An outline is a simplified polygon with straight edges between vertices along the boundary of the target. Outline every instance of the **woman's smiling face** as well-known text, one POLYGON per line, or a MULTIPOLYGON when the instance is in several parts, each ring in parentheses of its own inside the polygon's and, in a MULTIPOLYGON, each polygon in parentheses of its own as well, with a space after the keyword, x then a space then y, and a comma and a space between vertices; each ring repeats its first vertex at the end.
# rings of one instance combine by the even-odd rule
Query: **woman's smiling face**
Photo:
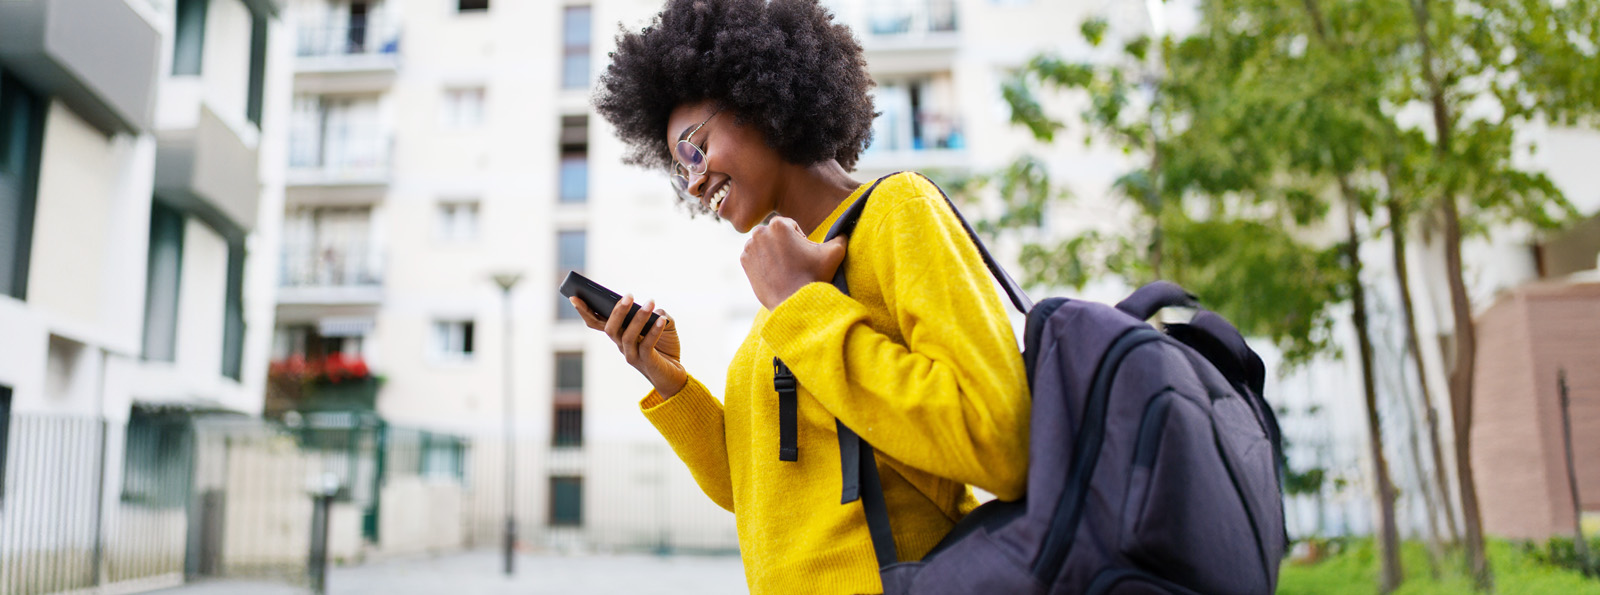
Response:
POLYGON ((679 156, 678 141, 687 139, 704 153, 706 170, 702 175, 688 174, 687 194, 731 224, 741 233, 747 232, 766 219, 776 208, 776 192, 779 177, 785 163, 755 129, 737 122, 736 114, 729 111, 718 112, 716 103, 708 101, 678 105, 669 116, 665 140, 672 155, 679 156))

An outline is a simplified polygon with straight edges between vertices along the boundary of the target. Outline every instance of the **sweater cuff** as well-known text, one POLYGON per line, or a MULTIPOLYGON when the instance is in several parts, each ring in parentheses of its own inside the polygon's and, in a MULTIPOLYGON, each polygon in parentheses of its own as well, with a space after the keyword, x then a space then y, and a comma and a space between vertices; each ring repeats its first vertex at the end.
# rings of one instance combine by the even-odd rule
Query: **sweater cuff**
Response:
POLYGON ((669 398, 652 389, 640 402, 640 408, 646 417, 668 441, 676 444, 683 440, 703 435, 706 428, 715 426, 721 422, 722 406, 700 382, 691 375, 677 394, 669 398))

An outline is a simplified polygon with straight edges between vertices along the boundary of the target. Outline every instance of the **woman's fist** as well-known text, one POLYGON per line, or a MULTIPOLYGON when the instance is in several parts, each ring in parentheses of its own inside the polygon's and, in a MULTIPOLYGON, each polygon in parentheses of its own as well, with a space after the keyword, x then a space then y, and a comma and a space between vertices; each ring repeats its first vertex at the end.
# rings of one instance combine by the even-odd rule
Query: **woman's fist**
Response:
POLYGON ((774 217, 769 223, 753 230, 740 258, 744 270, 756 296, 763 306, 770 311, 810 282, 829 282, 843 260, 846 252, 846 238, 839 237, 821 244, 810 241, 793 220, 785 217, 774 217))

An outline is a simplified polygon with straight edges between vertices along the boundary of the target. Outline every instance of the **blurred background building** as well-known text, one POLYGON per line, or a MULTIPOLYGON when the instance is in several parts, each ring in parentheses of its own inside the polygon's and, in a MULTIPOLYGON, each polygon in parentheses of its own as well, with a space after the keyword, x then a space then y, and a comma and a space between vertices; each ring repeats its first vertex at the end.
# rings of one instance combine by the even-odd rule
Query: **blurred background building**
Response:
POLYGON ((219 509, 208 519, 191 515, 190 496, 231 482, 227 473, 195 472, 199 466, 226 464, 226 453, 195 454, 215 429, 259 416, 273 313, 270 304, 277 241, 273 230, 282 210, 281 155, 288 71, 267 66, 283 29, 277 0, 27 0, 0 3, 0 224, 0 424, 0 593, 72 590, 99 583, 181 580, 186 566, 201 562, 203 525, 228 521, 219 509))
MULTIPOLYGON (((310 537, 308 482, 334 480, 331 549, 340 560, 498 544, 511 480, 522 547, 734 551, 734 518, 707 499, 636 406, 649 387, 603 336, 585 328, 555 289, 568 270, 657 303, 678 320, 687 368, 715 389, 758 309, 737 259, 745 237, 677 206, 663 173, 622 165, 624 149, 588 103, 618 29, 639 30, 661 8, 657 0, 2 0, 0 13, 0 593, 54 592, 110 583, 152 587, 192 576, 302 570, 310 537), (505 474, 507 408, 515 441, 515 478, 505 474), (492 276, 521 274, 506 298, 492 276)), ((1121 225, 1127 215, 1110 188, 1133 161, 1105 143, 1041 145, 1011 122, 1000 84, 1040 51, 1088 61, 1103 57, 1073 32, 1086 17, 1107 17, 1113 31, 1184 33, 1198 18, 1192 1, 1081 4, 1017 0, 827 1, 866 50, 879 117, 856 179, 915 169, 946 179, 1000 169, 1025 152, 1037 155, 1077 198, 1053 208, 1040 236, 1121 225)), ((1600 229, 1593 218, 1555 238, 1507 228, 1468 244, 1473 299, 1484 313, 1479 399, 1484 439, 1477 442, 1486 522, 1492 534, 1539 537, 1571 523, 1549 428, 1551 365, 1567 366, 1584 419, 1600 418, 1593 333, 1572 332, 1600 317, 1594 288, 1600 229), (1549 506, 1515 512, 1523 479, 1543 481, 1549 506)), ((1279 405, 1292 463, 1322 468, 1338 482, 1288 502, 1295 536, 1369 533, 1374 515, 1358 362, 1323 358, 1287 375, 1269 374, 1268 398, 1279 405)), ((1385 429, 1410 432, 1421 381, 1442 400, 1451 327, 1439 239, 1425 237, 1412 255, 1427 378, 1379 370, 1385 429)), ((1599 137, 1592 132, 1539 128, 1525 134, 1543 148, 1525 166, 1547 172, 1585 215, 1600 211, 1599 137)), ((1422 532, 1425 445, 1388 440, 1408 532, 1422 532)), ((1405 357, 1397 295, 1375 283, 1372 311, 1378 362, 1405 357)), ((1392 279, 1386 245, 1368 242, 1369 279, 1392 279)), ((1103 280, 1081 295, 1112 302, 1131 288, 1103 280)), ((1600 498, 1599 466, 1585 465, 1585 498, 1600 498)), ((993 246, 1004 261, 1015 257, 1019 239, 1002 236, 993 246)), ((1600 456, 1591 431, 1579 446, 1581 461, 1600 456)), ((1070 97, 1050 107, 1071 115, 1086 103, 1070 97)), ((1354 331, 1341 325, 1337 341, 1353 353, 1354 331)), ((1258 342, 1273 369, 1281 358, 1258 342)))

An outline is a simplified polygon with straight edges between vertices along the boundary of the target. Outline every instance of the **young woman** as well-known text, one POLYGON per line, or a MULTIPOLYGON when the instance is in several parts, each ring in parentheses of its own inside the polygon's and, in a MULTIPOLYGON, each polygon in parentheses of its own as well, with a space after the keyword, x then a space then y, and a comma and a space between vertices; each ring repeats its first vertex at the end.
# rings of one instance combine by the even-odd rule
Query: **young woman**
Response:
POLYGON ((639 404, 711 499, 735 514, 748 582, 753 593, 880 593, 875 552, 859 502, 841 506, 841 467, 835 420, 841 420, 874 448, 900 560, 920 560, 976 503, 969 485, 1010 500, 1024 495, 1029 401, 1023 363, 1002 304, 979 254, 936 187, 916 174, 896 174, 876 187, 849 242, 848 297, 829 283, 847 250, 843 239, 819 243, 835 220, 871 185, 849 175, 870 136, 873 110, 863 52, 851 33, 813 0, 670 0, 650 28, 621 34, 596 96, 596 107, 632 151, 628 162, 665 170, 680 198, 751 235, 739 260, 763 308, 729 365, 721 400, 682 366, 672 318, 649 301, 642 306, 662 315, 651 329, 642 315, 623 328, 630 295, 603 321, 573 300, 588 326, 606 332, 629 362, 655 387, 639 404), (773 381, 775 355, 799 378, 796 460, 780 459, 779 399, 773 381))

